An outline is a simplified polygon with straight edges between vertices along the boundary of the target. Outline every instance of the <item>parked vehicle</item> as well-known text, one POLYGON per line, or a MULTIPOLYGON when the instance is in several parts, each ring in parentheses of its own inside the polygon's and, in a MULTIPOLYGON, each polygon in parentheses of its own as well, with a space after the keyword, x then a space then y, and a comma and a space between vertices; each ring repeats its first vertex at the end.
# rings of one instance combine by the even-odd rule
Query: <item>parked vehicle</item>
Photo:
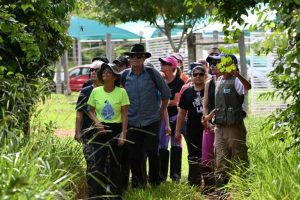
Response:
MULTIPOLYGON (((82 87, 82 86, 89 78, 89 73, 91 66, 90 64, 86 64, 88 65, 77 66, 73 68, 69 69, 68 75, 69 73, 69 78, 70 90, 73 91, 80 91, 82 87)), ((62 71, 60 75, 62 83, 64 82, 64 75, 62 71)), ((55 73, 54 80, 53 80, 56 86, 57 80, 57 73, 55 73)), ((64 88, 63 85, 62 88, 64 88)))

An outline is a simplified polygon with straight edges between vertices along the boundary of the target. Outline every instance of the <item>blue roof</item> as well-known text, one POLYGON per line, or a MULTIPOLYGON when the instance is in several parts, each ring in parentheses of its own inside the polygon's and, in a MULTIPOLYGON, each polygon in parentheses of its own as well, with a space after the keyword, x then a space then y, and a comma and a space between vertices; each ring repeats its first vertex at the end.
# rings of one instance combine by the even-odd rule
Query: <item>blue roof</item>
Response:
POLYGON ((113 39, 138 39, 139 37, 138 35, 126 30, 113 26, 107 26, 97 21, 78 17, 74 16, 72 16, 69 31, 69 35, 74 38, 81 40, 106 40, 106 34, 110 32, 112 40, 113 39))

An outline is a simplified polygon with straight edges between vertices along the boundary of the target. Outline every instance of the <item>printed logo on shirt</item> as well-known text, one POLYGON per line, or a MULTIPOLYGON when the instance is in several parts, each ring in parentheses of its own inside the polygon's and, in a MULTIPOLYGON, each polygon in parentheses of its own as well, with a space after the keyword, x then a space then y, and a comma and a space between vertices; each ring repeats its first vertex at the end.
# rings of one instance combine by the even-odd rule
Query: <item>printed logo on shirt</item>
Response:
POLYGON ((115 114, 113 108, 111 104, 106 100, 105 102, 105 106, 104 106, 102 111, 101 114, 102 118, 105 120, 112 120, 115 114))
POLYGON ((201 94, 200 92, 196 92, 196 98, 194 100, 193 105, 196 109, 197 113, 202 113, 203 111, 202 99, 201 94))

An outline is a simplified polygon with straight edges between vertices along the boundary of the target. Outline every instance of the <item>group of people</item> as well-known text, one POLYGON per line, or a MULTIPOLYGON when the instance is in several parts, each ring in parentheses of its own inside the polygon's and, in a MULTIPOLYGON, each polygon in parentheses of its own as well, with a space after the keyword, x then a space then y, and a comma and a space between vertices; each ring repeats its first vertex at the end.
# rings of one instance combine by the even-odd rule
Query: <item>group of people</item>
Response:
POLYGON ((237 161, 243 164, 247 163, 246 131, 243 121, 246 114, 243 110, 243 100, 246 93, 251 87, 250 83, 238 73, 237 60, 235 56, 222 54, 218 48, 213 48, 206 60, 202 59, 190 64, 188 75, 183 72, 183 57, 177 53, 159 59, 161 67, 160 73, 149 63, 145 63, 146 58, 151 57, 151 53, 147 52, 142 44, 134 44, 125 56, 121 56, 111 63, 104 57, 97 57, 93 59, 90 71, 90 80, 82 89, 78 98, 76 109, 76 117, 75 140, 83 142, 83 150, 87 164, 87 172, 88 196, 93 199, 122 199, 122 192, 128 188, 131 173, 131 188, 145 187, 147 183, 153 186, 157 186, 167 180, 169 168, 172 182, 179 182, 181 178, 182 152, 182 135, 187 143, 189 171, 188 176, 188 184, 200 187, 203 179, 204 183, 203 193, 207 193, 223 187, 228 181, 231 161, 237 161), (218 67, 222 57, 230 57, 237 68, 230 73, 226 72, 220 73, 218 67), (148 158, 148 172, 145 164, 148 158))

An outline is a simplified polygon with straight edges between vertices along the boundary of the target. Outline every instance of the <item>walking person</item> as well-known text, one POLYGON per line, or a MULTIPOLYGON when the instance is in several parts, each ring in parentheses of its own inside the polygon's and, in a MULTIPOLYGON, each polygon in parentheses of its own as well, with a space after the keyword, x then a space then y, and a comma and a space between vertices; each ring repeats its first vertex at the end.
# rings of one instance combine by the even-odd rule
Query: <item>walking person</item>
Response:
POLYGON ((128 111, 128 119, 129 129, 128 134, 130 158, 132 174, 132 188, 139 187, 139 186, 144 187, 147 183, 144 176, 145 153, 148 158, 149 167, 148 180, 151 185, 157 185, 160 183, 159 176, 159 157, 158 153, 159 137, 159 133, 161 122, 170 98, 170 92, 166 83, 156 69, 144 66, 145 59, 151 57, 150 53, 145 51, 143 44, 136 44, 132 46, 130 52, 124 53, 129 56, 131 68, 124 70, 122 74, 122 84, 128 94, 131 104, 128 111))
MULTIPOLYGON (((100 175, 97 181, 100 183, 105 183, 107 178, 105 175, 105 164, 107 161, 108 152, 110 155, 109 163, 110 171, 109 178, 110 176, 111 195, 112 199, 121 199, 122 191, 121 180, 120 151, 121 151, 120 147, 124 145, 127 133, 128 117, 127 115, 128 111, 129 99, 125 90, 119 87, 120 85, 120 76, 118 73, 116 65, 103 63, 97 74, 98 78, 103 85, 93 90, 89 98, 88 103, 90 105, 90 109, 89 113, 94 123, 97 130, 97 134, 99 135, 99 143, 102 147, 98 150, 99 159, 98 166, 100 175)), ((98 188, 99 194, 98 199, 106 199, 102 196, 106 194, 106 187, 98 188)))
POLYGON ((93 89, 100 86, 100 82, 97 77, 97 72, 100 68, 103 63, 102 61, 97 60, 92 63, 90 70, 90 79, 92 84, 88 86, 81 89, 77 102, 76 107, 76 115, 75 134, 74 139, 78 141, 78 142, 82 142, 83 147, 83 151, 87 166, 86 171, 86 177, 88 188, 88 197, 91 198, 98 196, 98 189, 100 186, 96 179, 99 175, 99 160, 98 151, 101 147, 97 141, 100 139, 98 135, 93 127, 93 122, 90 117, 89 114, 90 107, 87 102, 93 89))
POLYGON ((247 115, 243 109, 243 103, 245 95, 250 88, 251 90, 251 84, 243 77, 238 73, 237 68, 238 64, 235 55, 222 55, 219 57, 225 57, 230 59, 231 61, 227 66, 232 66, 232 62, 236 66, 236 70, 233 70, 229 73, 225 71, 221 72, 221 63, 224 67, 228 67, 221 62, 217 65, 219 72, 220 70, 221 75, 217 80, 215 91, 215 141, 216 163, 216 168, 215 172, 216 176, 216 188, 222 188, 228 181, 232 162, 238 162, 234 164, 244 164, 248 162, 248 158, 246 140, 246 136, 247 132, 244 123, 244 119, 247 115))
POLYGON ((199 64, 193 68, 191 72, 192 78, 192 82, 190 86, 184 90, 180 98, 179 103, 179 110, 176 127, 175 138, 179 141, 181 137, 181 133, 182 125, 185 119, 187 113, 187 126, 186 131, 189 145, 188 154, 188 162, 189 166, 188 179, 189 184, 195 186, 199 187, 201 184, 201 158, 202 142, 203 126, 201 123, 201 119, 203 115, 203 106, 202 101, 204 94, 204 90, 206 70, 203 66, 199 64))
POLYGON ((166 130, 166 124, 165 119, 162 123, 160 134, 160 143, 159 147, 160 163, 160 177, 162 181, 166 181, 168 173, 169 161, 169 149, 168 151, 169 139, 171 142, 170 167, 170 177, 173 182, 179 182, 181 177, 182 152, 182 143, 181 138, 178 142, 175 138, 175 132, 178 110, 177 105, 179 101, 179 93, 181 88, 184 84, 184 81, 177 75, 178 65, 177 61, 174 57, 171 56, 163 58, 158 58, 161 63, 161 70, 164 74, 165 79, 171 92, 171 97, 167 109, 168 114, 168 118, 171 130, 170 135, 166 130))

